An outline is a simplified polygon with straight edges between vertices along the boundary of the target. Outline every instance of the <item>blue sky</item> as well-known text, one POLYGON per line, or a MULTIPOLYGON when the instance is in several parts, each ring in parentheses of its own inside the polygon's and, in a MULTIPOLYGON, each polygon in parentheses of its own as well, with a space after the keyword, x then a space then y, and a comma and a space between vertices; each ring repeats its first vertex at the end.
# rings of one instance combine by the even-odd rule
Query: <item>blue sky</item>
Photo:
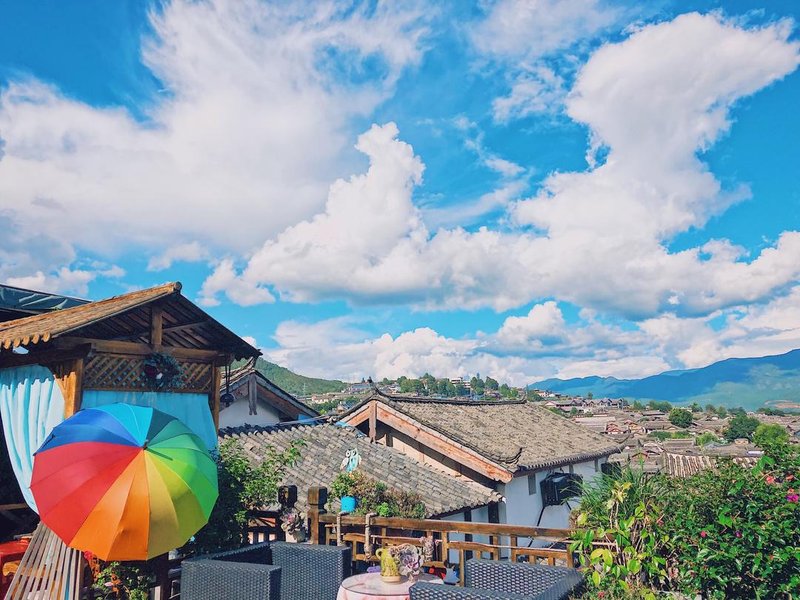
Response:
POLYGON ((95 299, 172 280, 232 329, 255 340, 269 358, 303 373, 331 377, 488 374, 519 385, 550 376, 612 375, 626 377, 707 364, 724 358, 784 352, 800 346, 800 110, 800 8, 793 2, 605 2, 598 0, 506 0, 467 2, 266 3, 257 1, 87 2, 7 2, 0 5, 0 218, 6 234, 0 244, 0 281, 95 299))

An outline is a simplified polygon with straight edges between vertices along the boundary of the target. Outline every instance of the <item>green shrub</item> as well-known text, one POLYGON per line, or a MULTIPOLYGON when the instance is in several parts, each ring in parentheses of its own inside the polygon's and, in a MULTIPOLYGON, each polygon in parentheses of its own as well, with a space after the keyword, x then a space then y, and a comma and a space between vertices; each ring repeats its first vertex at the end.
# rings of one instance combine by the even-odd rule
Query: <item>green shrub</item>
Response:
POLYGON ((760 423, 756 428, 753 434, 753 442, 759 446, 764 447, 771 444, 788 442, 790 437, 786 428, 779 424, 760 423))
POLYGON ((682 482, 670 497, 670 508, 673 518, 666 520, 665 529, 671 540, 673 565, 682 590, 687 593, 702 593, 704 598, 791 598, 800 595, 800 506, 797 495, 800 460, 797 449, 784 444, 777 444, 769 448, 756 467, 748 469, 727 460, 717 471, 705 471, 682 482))
POLYGON ((277 491, 288 467, 296 463, 300 456, 300 450, 304 444, 301 440, 293 442, 286 450, 280 451, 268 446, 263 457, 251 462, 237 441, 230 438, 220 445, 217 457, 219 497, 212 511, 208 522, 194 537, 184 549, 187 553, 204 554, 221 550, 237 548, 247 542, 248 512, 274 504, 277 500, 277 491))
POLYGON ((331 498, 340 498, 348 494, 358 499, 357 514, 375 513, 382 517, 424 518, 426 513, 425 506, 419 495, 398 490, 392 490, 385 484, 371 478, 357 470, 349 473, 345 472, 339 473, 330 486, 331 498))
POLYGON ((665 551, 668 541, 659 531, 665 517, 664 497, 668 488, 666 480, 661 476, 649 477, 638 469, 626 468, 616 476, 605 476, 584 487, 581 499, 581 508, 577 520, 576 540, 571 546, 571 550, 578 551, 582 564, 590 570, 589 582, 590 592, 595 597, 601 592, 615 597, 654 598, 652 587, 665 584, 667 577, 665 551))
POLYGON ((652 597, 663 591, 678 591, 690 597, 700 594, 707 599, 799 598, 800 591, 800 448, 783 443, 766 444, 765 454, 754 468, 745 468, 727 459, 715 470, 707 470, 691 478, 666 480, 659 476, 649 477, 628 467, 616 478, 606 477, 584 490, 573 548, 580 552, 582 562, 590 569, 590 592, 594 598, 602 591, 607 598, 634 597, 652 597))
POLYGON ((693 422, 693 418, 692 411, 680 408, 674 408, 670 410, 668 417, 670 423, 677 427, 686 428, 690 426, 693 422))

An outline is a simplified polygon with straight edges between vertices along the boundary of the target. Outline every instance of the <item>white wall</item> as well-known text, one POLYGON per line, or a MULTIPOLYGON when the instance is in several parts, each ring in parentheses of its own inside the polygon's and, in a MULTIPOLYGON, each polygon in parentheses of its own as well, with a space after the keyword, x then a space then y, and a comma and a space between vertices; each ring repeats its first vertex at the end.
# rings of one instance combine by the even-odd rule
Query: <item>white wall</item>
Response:
POLYGON ((272 408, 261 402, 257 404, 257 415, 249 415, 249 404, 246 396, 238 399, 228 407, 220 410, 219 419, 219 424, 220 428, 241 426, 245 424, 261 426, 266 426, 273 425, 280 422, 279 414, 272 408))
MULTIPOLYGON (((471 510, 471 522, 477 522, 488 523, 489 519, 488 506, 484 507, 478 508, 471 510)), ((463 513, 459 513, 442 518, 442 520, 457 522, 461 522, 465 521, 463 513)), ((479 543, 489 543, 489 536, 479 535, 473 535, 472 541, 479 543)), ((451 550, 449 553, 448 561, 457 565, 458 559, 458 552, 451 550)), ((451 541, 464 541, 464 534, 457 533, 453 533, 449 535, 451 541)))
MULTIPOLYGON (((540 481, 553 471, 544 470, 525 476, 516 477, 507 484, 498 486, 498 492, 506 498, 506 502, 500 505, 500 522, 509 524, 549 528, 569 528, 570 507, 566 505, 550 506, 545 509, 539 523, 539 516, 542 510, 542 499, 540 481), (528 477, 536 478, 535 485, 529 490, 528 477), (532 495, 530 491, 536 491, 532 495)), ((595 462, 594 460, 571 465, 574 472, 583 476, 584 483, 588 483, 595 477, 600 474, 600 466, 607 461, 604 457, 595 462)), ((579 505, 578 499, 570 500, 569 505, 576 509, 579 505)), ((570 472, 569 465, 554 471, 570 472)))

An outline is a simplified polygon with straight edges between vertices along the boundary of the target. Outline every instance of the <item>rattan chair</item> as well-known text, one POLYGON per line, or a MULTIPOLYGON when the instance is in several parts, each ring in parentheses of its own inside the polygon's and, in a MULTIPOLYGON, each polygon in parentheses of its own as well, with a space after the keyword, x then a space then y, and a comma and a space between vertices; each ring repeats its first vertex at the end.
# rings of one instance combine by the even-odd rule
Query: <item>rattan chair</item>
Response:
POLYGON ((198 557, 184 561, 181 582, 181 600, 335 600, 342 580, 350 575, 351 561, 350 547, 342 547, 272 542, 252 545, 236 550, 198 557))
POLYGON ((234 550, 207 555, 186 560, 182 562, 181 583, 181 600, 219 600, 223 598, 227 600, 281 600, 281 567, 271 565, 271 552, 269 543, 261 543, 234 550))
POLYGON ((281 600, 336 600, 341 582, 351 574, 351 550, 349 546, 336 546, 275 542, 271 544, 272 564, 282 569, 280 595, 281 600))
POLYGON ((410 594, 411 600, 565 600, 580 591, 584 582, 582 575, 576 569, 523 563, 515 563, 475 559, 466 561, 465 574, 465 587, 452 587, 420 582, 411 587, 410 594))

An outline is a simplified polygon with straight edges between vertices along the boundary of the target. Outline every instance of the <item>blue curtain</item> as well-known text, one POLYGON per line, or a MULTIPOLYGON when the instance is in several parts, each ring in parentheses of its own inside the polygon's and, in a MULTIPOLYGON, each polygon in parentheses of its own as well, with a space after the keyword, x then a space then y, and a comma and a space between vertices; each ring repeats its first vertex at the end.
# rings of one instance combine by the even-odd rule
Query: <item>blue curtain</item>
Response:
POLYGON ((64 401, 63 396, 52 372, 39 364, 21 367, 0 369, 0 415, 2 419, 4 436, 11 464, 25 500, 32 509, 36 510, 35 504, 30 488, 30 484, 33 465, 33 455, 56 425, 64 420, 64 401))
POLYGON ((217 434, 209 407, 207 394, 157 392, 84 390, 81 408, 91 408, 119 402, 133 405, 151 407, 176 417, 186 425, 203 440, 210 451, 217 447, 217 434))

